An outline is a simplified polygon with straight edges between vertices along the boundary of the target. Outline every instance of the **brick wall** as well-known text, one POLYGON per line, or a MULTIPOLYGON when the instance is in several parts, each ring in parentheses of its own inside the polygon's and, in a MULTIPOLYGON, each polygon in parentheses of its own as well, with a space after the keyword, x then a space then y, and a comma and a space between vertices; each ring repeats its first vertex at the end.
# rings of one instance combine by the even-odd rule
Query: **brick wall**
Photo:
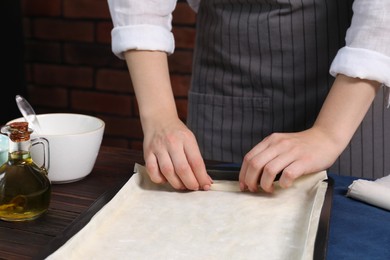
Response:
MULTIPOLYGON (((103 145, 124 147, 134 149, 142 149, 142 133, 136 101, 125 62, 117 58, 111 51, 111 34, 112 25, 106 0, 22 0, 23 28, 24 32, 27 88, 27 97, 37 113, 69 112, 80 113, 98 116, 106 122, 106 127, 103 145)), ((176 48, 175 53, 169 57, 172 84, 180 116, 185 122, 187 110, 187 92, 190 82, 193 46, 195 35, 194 25, 195 21, 195 14, 184 1, 178 1, 173 17, 173 30, 176 40, 176 48)))

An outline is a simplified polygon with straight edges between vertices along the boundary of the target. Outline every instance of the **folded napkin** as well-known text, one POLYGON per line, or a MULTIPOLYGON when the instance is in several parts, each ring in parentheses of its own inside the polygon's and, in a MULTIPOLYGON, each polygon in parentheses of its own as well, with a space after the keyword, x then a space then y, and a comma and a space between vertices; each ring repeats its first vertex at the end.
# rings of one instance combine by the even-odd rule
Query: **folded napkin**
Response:
POLYGON ((390 211, 390 175, 383 177, 373 181, 361 179, 355 180, 349 187, 347 192, 347 196, 367 203, 390 211))
POLYGON ((226 181, 217 181, 210 191, 177 191, 168 185, 158 185, 151 182, 143 166, 136 164, 134 174, 113 199, 100 210, 85 227, 54 253, 47 258, 51 260, 90 259, 98 260, 115 259, 167 259, 171 260, 228 259, 306 260, 312 260, 321 209, 323 204, 327 185, 325 172, 303 176, 294 182, 293 186, 283 190, 276 181, 274 194, 268 194, 261 191, 254 193, 237 191, 238 182, 226 181))

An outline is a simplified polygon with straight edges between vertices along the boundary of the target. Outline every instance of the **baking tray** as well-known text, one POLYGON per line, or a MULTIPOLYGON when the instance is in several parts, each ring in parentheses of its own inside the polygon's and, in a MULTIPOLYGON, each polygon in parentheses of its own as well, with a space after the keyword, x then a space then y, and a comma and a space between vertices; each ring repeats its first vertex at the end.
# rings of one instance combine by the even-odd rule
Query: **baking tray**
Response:
MULTIPOLYGON (((57 236, 40 252, 38 256, 32 259, 43 259, 53 253, 84 227, 98 211, 112 199, 128 180, 127 180, 104 193, 84 212, 78 217, 63 231, 61 235, 57 236)), ((324 201, 321 211, 315 242, 313 259, 324 260, 326 259, 327 249, 327 245, 329 234, 330 217, 333 198, 333 185, 334 181, 329 175, 327 180, 323 180, 328 183, 324 201)), ((216 180, 238 180, 239 170, 239 166, 232 164, 209 164, 207 167, 210 177, 216 180)), ((281 174, 278 174, 276 178, 277 180, 281 174)))
MULTIPOLYGON (((313 259, 320 260, 325 260, 327 253, 327 245, 329 237, 330 218, 333 199, 333 190, 334 180, 328 176, 328 179, 323 181, 327 182, 327 189, 325 195, 324 202, 321 210, 318 228, 315 241, 315 245, 313 255, 313 259)), ((237 181, 239 176, 240 166, 236 164, 224 164, 216 162, 208 162, 207 169, 208 173, 212 179, 219 180, 228 180, 237 181)), ((279 180, 281 173, 280 173, 275 176, 275 181, 279 180)))

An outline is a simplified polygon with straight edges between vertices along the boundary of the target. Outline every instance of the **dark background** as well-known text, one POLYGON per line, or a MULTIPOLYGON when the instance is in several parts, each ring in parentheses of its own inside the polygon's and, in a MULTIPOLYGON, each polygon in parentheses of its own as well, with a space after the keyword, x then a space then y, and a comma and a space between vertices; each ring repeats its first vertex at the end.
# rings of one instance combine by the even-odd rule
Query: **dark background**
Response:
POLYGON ((26 89, 26 85, 24 65, 24 40, 22 22, 21 5, 19 0, 0 0, 0 6, 1 13, 0 18, 0 30, 3 36, 0 42, 0 58, 2 65, 0 71, 1 84, 3 85, 2 89, 0 107, 0 122, 4 123, 16 117, 22 116, 16 106, 15 97, 18 94, 23 96, 27 96, 26 89))

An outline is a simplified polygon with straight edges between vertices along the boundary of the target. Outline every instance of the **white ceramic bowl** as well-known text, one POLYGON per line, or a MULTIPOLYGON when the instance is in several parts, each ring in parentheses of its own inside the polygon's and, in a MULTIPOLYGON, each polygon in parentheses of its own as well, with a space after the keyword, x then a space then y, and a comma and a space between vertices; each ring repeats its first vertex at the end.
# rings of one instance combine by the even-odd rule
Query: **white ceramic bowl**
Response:
MULTIPOLYGON (((37 117, 41 127, 41 133, 32 133, 31 138, 38 137, 43 137, 47 139, 49 143, 49 163, 48 168, 49 178, 52 183, 67 183, 76 181, 84 178, 91 172, 95 164, 99 151, 104 133, 105 123, 99 118, 87 115, 71 113, 53 113, 49 114, 39 114, 37 117)), ((34 161, 39 165, 43 165, 44 160, 43 156, 44 152, 41 145, 34 145, 31 149, 31 154, 34 161)), ((15 121, 25 121, 24 118, 18 118, 7 123, 15 121)))

